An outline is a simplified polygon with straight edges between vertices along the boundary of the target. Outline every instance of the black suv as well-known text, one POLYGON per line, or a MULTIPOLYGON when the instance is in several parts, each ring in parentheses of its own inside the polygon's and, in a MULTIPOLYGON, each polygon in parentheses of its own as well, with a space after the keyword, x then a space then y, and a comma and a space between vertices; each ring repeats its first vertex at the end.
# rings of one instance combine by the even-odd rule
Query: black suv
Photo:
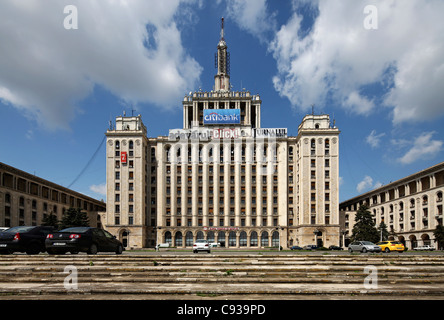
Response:
POLYGON ((45 241, 47 234, 53 232, 53 228, 46 226, 19 226, 17 227, 13 227, 0 233, 0 253, 6 254, 10 254, 14 252, 25 252, 28 254, 36 254, 46 251, 45 245, 45 241))

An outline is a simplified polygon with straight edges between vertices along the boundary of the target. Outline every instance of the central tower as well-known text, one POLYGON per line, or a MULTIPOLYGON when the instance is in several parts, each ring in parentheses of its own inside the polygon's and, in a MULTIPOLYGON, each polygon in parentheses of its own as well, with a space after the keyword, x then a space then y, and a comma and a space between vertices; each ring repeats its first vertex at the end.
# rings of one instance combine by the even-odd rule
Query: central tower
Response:
POLYGON ((221 18, 221 26, 220 39, 217 46, 217 52, 215 55, 215 65, 217 72, 214 77, 215 81, 214 86, 212 91, 204 91, 200 90, 185 96, 183 103, 183 129, 208 128, 214 129, 216 127, 220 126, 233 129, 235 128, 248 130, 261 127, 260 123, 261 119, 260 117, 261 101, 259 95, 251 95, 249 91, 232 91, 230 83, 230 56, 225 38, 224 29, 224 18, 221 18), (232 121, 221 122, 211 121, 216 114, 221 117, 232 118, 232 121))
MULTIPOLYGON (((255 248, 315 244, 326 246, 339 244, 338 196, 339 192, 339 130, 330 124, 329 115, 306 115, 298 129, 298 136, 287 136, 287 128, 261 128, 261 97, 257 94, 252 95, 244 89, 240 91, 233 90, 230 84, 230 57, 225 39, 224 21, 222 17, 220 36, 215 57, 216 72, 214 86, 211 91, 198 90, 185 95, 183 101, 183 127, 169 130, 168 136, 149 137, 140 117, 116 117, 116 126, 107 130, 107 214, 105 227, 116 236, 129 248, 153 247, 157 244, 165 243, 178 248, 191 248, 196 240, 203 239, 233 248, 250 247, 255 248)), ((278 107, 274 112, 281 112, 278 107)))
POLYGON ((221 33, 220 40, 217 47, 217 52, 215 58, 215 66, 217 69, 217 73, 215 76, 215 82, 214 91, 230 91, 230 55, 227 49, 227 45, 224 38, 224 17, 221 20, 221 33))

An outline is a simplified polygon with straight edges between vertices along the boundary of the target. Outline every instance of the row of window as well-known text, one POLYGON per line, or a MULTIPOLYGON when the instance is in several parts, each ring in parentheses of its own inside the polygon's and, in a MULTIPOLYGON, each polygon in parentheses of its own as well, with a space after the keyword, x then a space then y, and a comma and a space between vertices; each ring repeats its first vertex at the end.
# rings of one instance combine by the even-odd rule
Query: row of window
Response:
MULTIPOLYGON (((247 246, 248 235, 246 231, 241 231, 238 236, 236 232, 232 231, 228 233, 224 231, 220 231, 216 233, 210 230, 206 235, 206 240, 210 242, 218 242, 225 246, 228 236, 228 246, 247 246)), ((183 246, 183 241, 185 237, 185 246, 192 246, 196 240, 205 239, 205 234, 201 231, 198 232, 195 238, 191 231, 186 232, 184 238, 181 231, 174 232, 174 243, 173 245, 172 232, 166 231, 163 237, 163 242, 179 247, 183 246)), ((271 235, 266 231, 260 232, 260 238, 257 231, 252 231, 249 236, 250 246, 254 247, 259 245, 259 239, 261 247, 275 246, 279 246, 279 231, 274 231, 271 235)))
MULTIPOLYGON (((85 210, 96 211, 105 211, 100 209, 97 205, 91 202, 78 198, 69 195, 63 192, 43 186, 33 182, 29 182, 26 180, 21 178, 17 178, 15 190, 28 194, 35 197, 40 197, 47 200, 75 207, 81 208, 85 210)), ((5 173, 3 175, 3 186, 10 188, 13 188, 13 176, 5 173)), ((11 203, 11 196, 9 193, 5 193, 5 203, 11 203)), ((24 197, 19 197, 19 204, 24 204, 24 197)), ((32 201, 33 205, 36 205, 36 201, 34 198, 32 201)), ((43 206, 47 205, 45 201, 43 206)))

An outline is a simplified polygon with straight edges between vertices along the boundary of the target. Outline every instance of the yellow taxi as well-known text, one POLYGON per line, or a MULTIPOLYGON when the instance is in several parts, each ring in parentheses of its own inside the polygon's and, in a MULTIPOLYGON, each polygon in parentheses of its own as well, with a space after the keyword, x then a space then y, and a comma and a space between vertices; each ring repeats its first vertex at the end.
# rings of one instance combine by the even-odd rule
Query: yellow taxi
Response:
POLYGON ((382 241, 377 243, 377 245, 381 247, 381 250, 387 253, 391 251, 396 251, 401 252, 405 251, 405 247, 404 246, 401 242, 397 241, 382 241))

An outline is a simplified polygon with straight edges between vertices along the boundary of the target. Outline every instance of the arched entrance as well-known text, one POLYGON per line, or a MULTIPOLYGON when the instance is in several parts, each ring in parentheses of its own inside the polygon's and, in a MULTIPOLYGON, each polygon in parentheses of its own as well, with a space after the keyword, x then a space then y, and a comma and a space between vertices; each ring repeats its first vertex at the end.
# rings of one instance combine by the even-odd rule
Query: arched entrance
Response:
POLYGON ((191 231, 188 231, 186 234, 185 245, 188 247, 193 246, 193 235, 191 231))
POLYGON ((183 245, 183 236, 181 232, 179 230, 177 233, 176 231, 175 238, 175 246, 178 247, 182 247, 183 245))
POLYGON ((202 231, 198 231, 196 236, 196 240, 203 240, 204 238, 204 233, 202 231))
POLYGON ((258 236, 256 231, 252 231, 250 237, 250 246, 255 247, 259 246, 258 245, 258 236))
POLYGON ((247 233, 244 231, 243 230, 240 234, 239 239, 239 245, 240 247, 244 247, 247 246, 247 233))
POLYGON ((431 240, 429 235, 428 234, 424 234, 422 235, 421 236, 421 240, 422 238, 423 245, 431 245, 431 240))
POLYGON ((263 233, 262 231, 261 238, 261 247, 268 247, 269 245, 269 238, 268 233, 269 232, 265 231, 263 233))
POLYGON ((170 244, 171 247, 172 241, 172 236, 170 231, 166 231, 168 232, 165 232, 164 239, 164 243, 166 243, 170 244))
POLYGON ((225 232, 223 231, 219 231, 218 234, 218 240, 217 240, 220 244, 221 247, 225 247, 225 241, 226 243, 225 236, 225 232))
POLYGON ((127 230, 123 230, 121 234, 121 237, 120 237, 122 244, 124 248, 128 248, 129 246, 129 232, 127 230))
POLYGON ((236 237, 236 233, 235 231, 231 231, 229 234, 229 247, 236 247, 237 245, 236 237))
POLYGON ((279 247, 279 233, 278 231, 274 231, 272 235, 272 247, 279 247))
POLYGON ((417 239, 415 235, 411 235, 409 238, 411 247, 408 249, 413 249, 417 247, 418 246, 417 239))

